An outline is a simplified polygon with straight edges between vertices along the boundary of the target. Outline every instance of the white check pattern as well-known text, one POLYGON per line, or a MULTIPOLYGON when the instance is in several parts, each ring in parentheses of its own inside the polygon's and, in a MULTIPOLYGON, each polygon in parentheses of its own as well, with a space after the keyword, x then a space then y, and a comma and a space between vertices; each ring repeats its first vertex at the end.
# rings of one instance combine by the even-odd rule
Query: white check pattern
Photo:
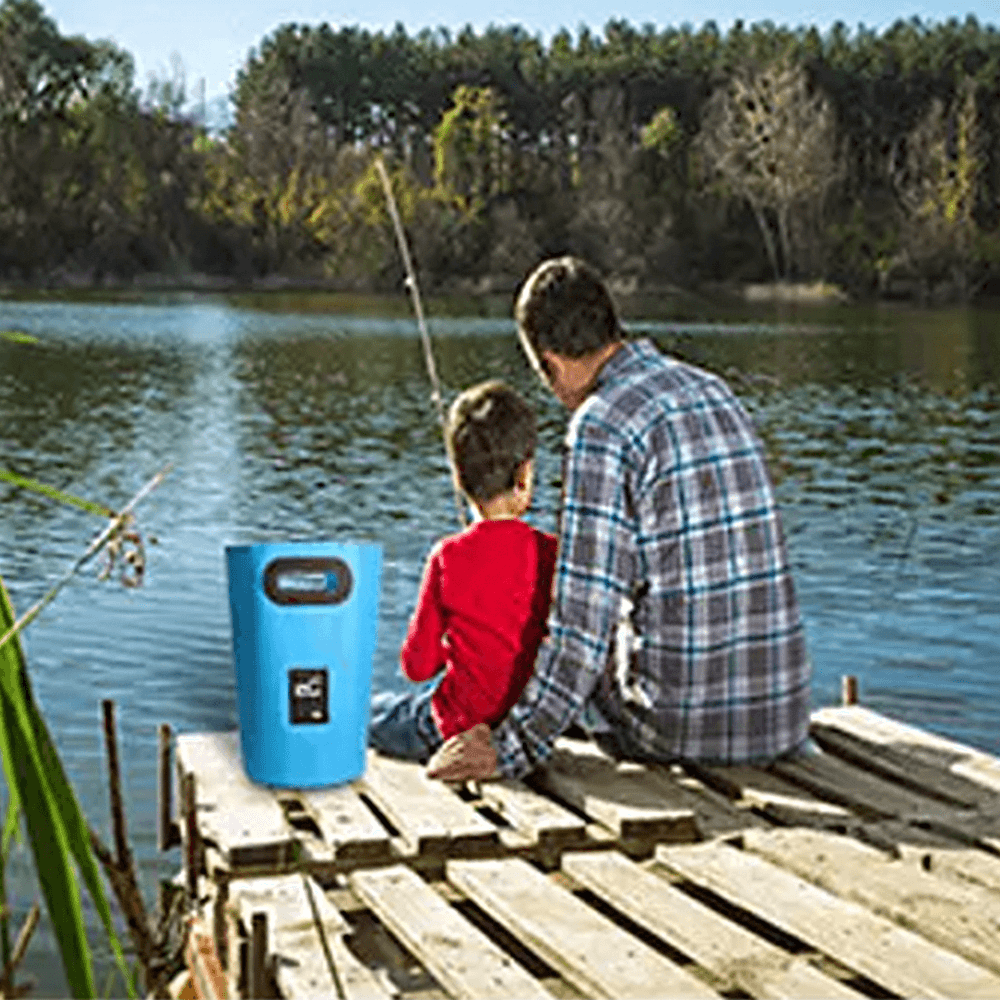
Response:
POLYGON ((548 636, 539 651, 534 674, 518 702, 493 733, 502 775, 519 778, 546 759, 556 737, 578 718, 589 697, 631 753, 653 759, 732 763, 772 759, 804 742, 808 730, 810 669, 780 521, 760 441, 742 404, 720 378, 661 354, 650 340, 626 342, 603 367, 592 393, 573 415, 567 434, 559 547, 548 636), (623 610, 629 611, 626 670, 615 642, 623 610))

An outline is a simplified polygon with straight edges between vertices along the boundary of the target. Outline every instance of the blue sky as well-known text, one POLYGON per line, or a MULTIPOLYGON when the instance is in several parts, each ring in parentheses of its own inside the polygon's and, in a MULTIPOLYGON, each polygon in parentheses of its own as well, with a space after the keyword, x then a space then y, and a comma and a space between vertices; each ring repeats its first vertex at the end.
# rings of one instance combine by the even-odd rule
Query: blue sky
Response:
POLYGON ((419 6, 402 0, 278 0, 266 3, 259 0, 125 0, 41 0, 63 33, 113 39, 136 59, 138 85, 145 86, 150 73, 168 76, 171 54, 179 53, 185 67, 189 94, 195 94, 202 78, 208 100, 227 93, 250 48, 277 26, 290 22, 316 24, 326 21, 335 26, 357 24, 373 30, 389 30, 400 20, 411 34, 425 27, 445 26, 455 30, 470 22, 478 31, 491 23, 502 25, 516 23, 546 39, 562 26, 574 31, 581 23, 599 31, 611 17, 623 17, 637 27, 649 22, 660 28, 688 23, 697 26, 714 19, 723 31, 738 17, 749 23, 766 20, 791 26, 814 24, 823 29, 840 20, 852 28, 859 23, 881 30, 898 19, 916 16, 936 22, 973 13, 982 23, 998 23, 996 0, 965 0, 961 8, 942 0, 891 0, 882 4, 852 0, 832 4, 814 0, 774 0, 742 6, 732 0, 709 0, 696 4, 675 0, 629 0, 625 3, 602 0, 552 0, 545 4, 523 0, 498 0, 489 4, 472 4, 455 0, 428 0, 419 6))

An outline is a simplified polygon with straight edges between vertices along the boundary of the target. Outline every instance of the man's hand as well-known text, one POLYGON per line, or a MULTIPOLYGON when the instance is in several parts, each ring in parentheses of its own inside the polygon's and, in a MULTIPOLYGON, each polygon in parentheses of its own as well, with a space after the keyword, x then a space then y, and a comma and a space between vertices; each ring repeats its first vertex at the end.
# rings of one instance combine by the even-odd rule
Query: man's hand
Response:
POLYGON ((491 743, 491 730, 487 724, 481 722, 468 731, 457 734, 446 741, 427 763, 427 773, 429 777, 449 781, 482 780, 498 777, 496 752, 491 743))

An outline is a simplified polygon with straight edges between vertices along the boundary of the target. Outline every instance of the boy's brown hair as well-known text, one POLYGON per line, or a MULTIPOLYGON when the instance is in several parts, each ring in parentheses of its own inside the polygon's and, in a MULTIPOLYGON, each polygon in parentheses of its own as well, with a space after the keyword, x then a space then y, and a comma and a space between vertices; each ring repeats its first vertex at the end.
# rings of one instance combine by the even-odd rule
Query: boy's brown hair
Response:
POLYGON ((450 406, 446 429, 447 450, 460 488, 471 501, 481 504, 513 488, 519 467, 534 456, 537 439, 534 412, 517 392, 501 381, 491 380, 471 387, 460 394, 450 406))

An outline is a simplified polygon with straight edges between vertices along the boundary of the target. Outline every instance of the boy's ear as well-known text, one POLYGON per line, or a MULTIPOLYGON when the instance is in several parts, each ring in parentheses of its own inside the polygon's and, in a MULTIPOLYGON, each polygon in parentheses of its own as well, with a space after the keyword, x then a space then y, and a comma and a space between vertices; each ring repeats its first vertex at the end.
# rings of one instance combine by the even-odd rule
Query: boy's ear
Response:
POLYGON ((533 459, 526 459, 518 468, 515 477, 515 488, 530 490, 533 482, 533 459))

